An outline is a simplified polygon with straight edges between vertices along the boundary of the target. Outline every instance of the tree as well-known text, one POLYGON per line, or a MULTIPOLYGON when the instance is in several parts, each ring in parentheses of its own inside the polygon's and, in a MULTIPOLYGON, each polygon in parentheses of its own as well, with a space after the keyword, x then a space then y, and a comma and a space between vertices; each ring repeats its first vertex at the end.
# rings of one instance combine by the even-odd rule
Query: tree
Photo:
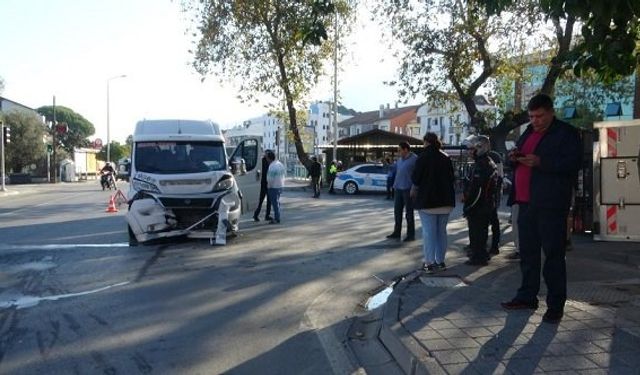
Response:
POLYGON ((532 13, 526 3, 514 5, 510 15, 488 15, 481 2, 475 0, 459 1, 444 0, 408 1, 384 0, 377 10, 380 20, 389 26, 394 40, 400 40, 404 47, 400 53, 402 63, 399 70, 400 95, 404 97, 427 93, 431 101, 438 103, 452 103, 460 100, 471 118, 470 126, 483 134, 489 132, 485 114, 478 110, 474 98, 480 89, 497 71, 508 53, 513 52, 514 36, 519 37, 518 31, 526 33, 532 22, 527 16, 532 13))
MULTIPOLYGON (((55 135, 57 147, 61 147, 70 154, 73 154, 75 148, 88 146, 89 142, 87 138, 93 135, 95 131, 94 125, 82 116, 71 109, 63 106, 55 106, 57 123, 65 123, 69 126, 67 133, 55 135)), ((44 106, 37 109, 37 112, 45 116, 46 121, 53 121, 53 106, 44 106)))
MULTIPOLYGON (((111 155, 111 160, 116 161, 130 156, 130 148, 126 144, 122 145, 116 141, 111 141, 111 145, 110 149, 111 155)), ((107 159, 107 145, 103 145, 100 151, 97 155, 97 159, 104 161, 108 160, 107 159)))
MULTIPOLYGON (((541 12, 555 25, 558 39, 571 43, 571 30, 576 22, 581 25, 581 37, 570 47, 568 43, 565 48, 560 48, 554 62, 569 67, 573 67, 577 77, 588 71, 594 71, 600 79, 608 81, 632 74, 636 69, 638 61, 638 50, 636 46, 639 39, 640 30, 638 23, 640 16, 640 3, 636 0, 537 0, 541 12), (562 19, 565 23, 564 31, 557 27, 562 19)), ((490 14, 499 14, 510 7, 517 0, 481 0, 490 14)), ((552 92, 550 89, 542 92, 552 92)))
POLYGON ((293 135, 297 156, 304 166, 310 165, 303 146, 298 127, 297 110, 311 86, 316 83, 321 72, 323 61, 330 56, 332 44, 328 39, 327 30, 331 29, 334 12, 347 13, 348 7, 345 0, 288 0, 266 1, 238 0, 186 0, 183 4, 185 10, 194 14, 193 22, 197 25, 197 32, 192 34, 196 39, 193 66, 203 77, 212 73, 227 79, 240 81, 240 97, 244 100, 255 100, 255 93, 272 95, 281 104, 276 107, 287 109, 289 130, 293 135))
POLYGON ((3 115, 5 125, 10 127, 11 131, 11 141, 6 148, 6 162, 9 169, 16 173, 22 172, 25 167, 36 163, 43 158, 46 152, 43 137, 46 133, 45 128, 41 120, 35 113, 28 111, 13 110, 3 115))
POLYGON ((4 78, 0 77, 0 94, 2 94, 4 90, 5 86, 4 78))

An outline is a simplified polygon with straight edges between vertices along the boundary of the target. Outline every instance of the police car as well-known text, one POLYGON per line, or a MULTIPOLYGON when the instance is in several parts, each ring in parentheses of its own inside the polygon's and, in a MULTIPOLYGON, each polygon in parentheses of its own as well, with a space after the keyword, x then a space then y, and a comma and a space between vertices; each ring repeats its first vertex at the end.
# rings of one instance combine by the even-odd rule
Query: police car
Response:
POLYGON ((341 172, 338 172, 334 183, 334 188, 343 190, 347 194, 353 195, 360 191, 386 191, 387 169, 381 164, 361 164, 341 172))

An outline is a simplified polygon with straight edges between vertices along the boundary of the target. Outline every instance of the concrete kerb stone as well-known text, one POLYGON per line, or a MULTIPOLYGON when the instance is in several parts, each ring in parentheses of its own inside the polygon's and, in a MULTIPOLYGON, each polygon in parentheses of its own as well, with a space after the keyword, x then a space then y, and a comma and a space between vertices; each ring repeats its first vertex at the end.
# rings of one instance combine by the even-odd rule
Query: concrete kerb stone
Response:
POLYGON ((429 352, 419 345, 418 343, 402 325, 399 321, 399 315, 401 295, 410 284, 419 278, 420 272, 415 271, 407 276, 397 284, 392 293, 383 307, 382 322, 379 337, 380 342, 384 345, 401 369, 407 374, 415 375, 428 374, 447 374, 444 370, 429 353, 429 352))

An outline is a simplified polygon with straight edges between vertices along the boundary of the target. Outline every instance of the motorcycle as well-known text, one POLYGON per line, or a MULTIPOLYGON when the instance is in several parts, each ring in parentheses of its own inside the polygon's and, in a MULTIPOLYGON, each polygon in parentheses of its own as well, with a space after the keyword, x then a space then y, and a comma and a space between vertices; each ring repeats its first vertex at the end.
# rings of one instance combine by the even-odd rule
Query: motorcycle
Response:
POLYGON ((112 172, 106 172, 101 175, 101 184, 102 190, 108 189, 111 190, 111 189, 116 190, 116 187, 114 175, 112 172))

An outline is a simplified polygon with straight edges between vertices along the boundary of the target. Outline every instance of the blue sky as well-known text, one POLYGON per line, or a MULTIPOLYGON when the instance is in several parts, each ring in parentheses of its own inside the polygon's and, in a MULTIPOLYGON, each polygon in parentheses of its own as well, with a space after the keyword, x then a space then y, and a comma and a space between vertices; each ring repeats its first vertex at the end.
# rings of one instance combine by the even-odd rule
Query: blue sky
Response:
MULTIPOLYGON (((188 26, 187 15, 181 12, 179 1, 159 0, 0 0, 0 75, 6 81, 3 96, 31 107, 50 105, 55 94, 57 104, 69 107, 81 114, 96 126, 96 135, 106 141, 106 90, 108 78, 123 74, 128 77, 110 81, 110 119, 112 139, 123 141, 132 131, 136 121, 145 118, 182 118, 211 119, 227 127, 265 112, 262 103, 250 106, 237 101, 235 89, 231 83, 221 86, 213 76, 201 83, 201 77, 189 66, 191 38, 184 34, 188 26)), ((377 109, 380 104, 396 101, 395 90, 384 86, 382 81, 393 79, 395 66, 387 52, 387 46, 380 42, 375 26, 365 21, 354 27, 355 33, 349 40, 350 50, 339 79, 342 103, 360 111, 377 109)), ((325 100, 333 96, 329 81, 326 77, 314 90, 311 99, 325 100)))

